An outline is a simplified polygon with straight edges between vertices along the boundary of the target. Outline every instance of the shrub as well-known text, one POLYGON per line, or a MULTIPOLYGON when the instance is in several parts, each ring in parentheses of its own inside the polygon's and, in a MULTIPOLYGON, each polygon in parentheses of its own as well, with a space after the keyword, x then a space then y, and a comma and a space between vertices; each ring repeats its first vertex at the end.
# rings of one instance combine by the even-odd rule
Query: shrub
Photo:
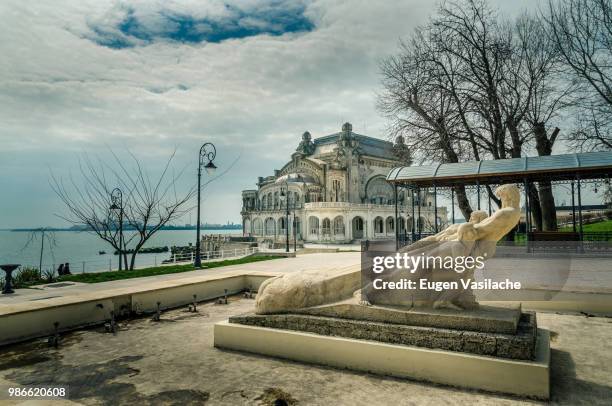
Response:
MULTIPOLYGON (((41 272, 37 268, 31 267, 25 267, 20 270, 14 274, 13 281, 13 286, 16 288, 22 288, 37 284, 51 283, 56 281, 56 277, 54 269, 48 269, 41 272)), ((3 286, 3 280, 0 286, 3 286)))
POLYGON ((31 284, 39 282, 41 279, 41 274, 37 268, 29 267, 24 267, 15 274, 13 279, 14 285, 16 288, 27 286, 31 284))
POLYGON ((42 280, 46 283, 52 283, 56 281, 56 275, 55 270, 51 269, 50 269, 43 271, 42 278, 42 280))

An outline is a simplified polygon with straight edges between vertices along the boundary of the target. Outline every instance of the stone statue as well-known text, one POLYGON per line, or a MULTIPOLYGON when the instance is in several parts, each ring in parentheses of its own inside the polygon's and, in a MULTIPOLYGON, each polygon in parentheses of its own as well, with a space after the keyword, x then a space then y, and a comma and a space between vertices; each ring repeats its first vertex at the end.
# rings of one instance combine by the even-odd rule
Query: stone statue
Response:
MULTIPOLYGON (((425 242, 432 241, 451 241, 455 239, 459 230, 459 227, 463 224, 452 224, 442 231, 432 236, 429 236, 420 240, 425 242)), ((486 211, 480 210, 476 210, 471 213, 468 223, 473 224, 477 224, 489 216, 486 211)))
POLYGON ((410 166, 413 161, 411 152, 409 148, 406 144, 403 136, 400 135, 396 137, 395 143, 392 148, 394 156, 406 166, 410 166))
POLYGON ((302 139, 296 150, 296 151, 305 155, 310 155, 314 154, 315 146, 312 140, 311 134, 307 131, 302 134, 302 139))
MULTIPOLYGON (((415 294, 402 290, 395 291, 376 296, 371 284, 359 288, 361 280, 360 272, 332 274, 317 272, 297 272, 284 275, 265 281, 260 288, 256 300, 256 310, 258 314, 280 313, 349 299, 352 291, 354 296, 361 295, 360 303, 364 305, 375 304, 408 307, 450 308, 458 310, 479 307, 470 289, 449 290, 440 292, 419 292, 415 294)), ((452 257, 467 256, 489 258, 494 255, 497 241, 515 227, 520 218, 520 194, 516 185, 508 184, 497 188, 495 192, 502 202, 502 207, 489 217, 485 217, 486 213, 479 211, 474 212, 467 223, 452 225, 434 236, 403 248, 398 252, 410 255, 425 255, 435 257, 452 257)), ((473 269, 467 269, 462 273, 434 268, 420 267, 412 276, 418 278, 426 277, 436 281, 447 281, 473 277, 473 269)), ((384 276, 384 281, 396 281, 405 277, 405 273, 390 269, 384 276)))

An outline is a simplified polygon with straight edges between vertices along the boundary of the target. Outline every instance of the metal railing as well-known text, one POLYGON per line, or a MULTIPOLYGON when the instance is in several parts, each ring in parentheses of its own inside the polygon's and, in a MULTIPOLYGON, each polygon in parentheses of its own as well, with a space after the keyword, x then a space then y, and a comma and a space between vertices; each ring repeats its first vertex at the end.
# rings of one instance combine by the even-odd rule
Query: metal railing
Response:
MULTIPOLYGON (((194 261, 195 252, 171 255, 169 259, 167 254, 162 256, 161 254, 141 254, 137 256, 135 269, 141 268, 156 267, 161 265, 186 263, 194 261)), ((70 270, 72 274, 89 273, 112 271, 118 270, 118 256, 112 256, 111 258, 98 260, 74 261, 70 263, 70 270)), ((202 257, 202 261, 234 258, 246 256, 258 252, 258 247, 231 249, 212 251, 204 251, 201 253, 202 257)), ((60 263, 43 263, 43 271, 56 271, 60 263)), ((36 263, 25 263, 21 265, 21 269, 30 268, 38 269, 39 265, 36 263)))
MULTIPOLYGON (((201 252, 202 261, 207 261, 240 257, 242 257, 253 254, 259 251, 258 247, 250 247, 246 248, 240 248, 211 251, 205 251, 201 252)), ((163 261, 163 264, 172 264, 189 262, 193 262, 195 258, 195 251, 192 252, 179 254, 172 254, 170 259, 163 261)))

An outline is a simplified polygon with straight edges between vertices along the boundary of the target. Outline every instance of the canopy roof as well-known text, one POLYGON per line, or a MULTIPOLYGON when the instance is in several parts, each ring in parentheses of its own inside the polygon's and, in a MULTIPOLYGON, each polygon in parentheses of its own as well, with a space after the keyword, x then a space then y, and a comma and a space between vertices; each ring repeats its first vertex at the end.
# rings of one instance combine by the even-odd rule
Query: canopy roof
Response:
POLYGON ((400 167, 392 169, 387 177, 388 182, 421 186, 435 185, 440 186, 450 186, 456 184, 463 184, 467 185, 479 183, 484 184, 517 183, 525 180, 532 181, 550 180, 555 181, 577 179, 592 179, 609 177, 612 173, 612 152, 581 153, 479 161, 472 161, 460 163, 451 163, 420 166, 400 167))

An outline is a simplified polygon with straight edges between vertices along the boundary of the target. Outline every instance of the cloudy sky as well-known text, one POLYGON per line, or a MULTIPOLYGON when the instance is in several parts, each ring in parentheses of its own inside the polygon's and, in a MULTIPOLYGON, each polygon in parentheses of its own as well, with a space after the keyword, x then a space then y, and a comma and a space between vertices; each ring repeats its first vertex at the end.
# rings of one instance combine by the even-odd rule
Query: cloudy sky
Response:
MULTIPOLYGON (((436 2, 428 0, 379 1, 357 0, 214 0, 102 1, 98 0, 44 1, 2 0, 0 10, 0 228, 67 225, 57 215, 66 212, 49 185, 50 173, 65 178, 77 175, 78 159, 86 154, 108 159, 111 152, 131 151, 143 161, 146 169, 154 174, 176 148, 176 170, 187 168, 181 187, 187 190, 195 180, 197 150, 204 141, 214 142, 217 147, 217 166, 222 170, 237 162, 225 176, 207 187, 203 218, 210 222, 240 221, 240 190, 254 187, 258 176, 267 176, 285 163, 306 129, 316 137, 338 131, 343 121, 351 121, 355 132, 385 138, 385 122, 375 109, 376 92, 380 90, 377 61, 395 51, 399 37, 405 37, 435 11, 436 2)), ((491 3, 503 13, 513 14, 535 2, 498 0, 491 3)), ((190 222, 189 215, 180 222, 190 222)))

